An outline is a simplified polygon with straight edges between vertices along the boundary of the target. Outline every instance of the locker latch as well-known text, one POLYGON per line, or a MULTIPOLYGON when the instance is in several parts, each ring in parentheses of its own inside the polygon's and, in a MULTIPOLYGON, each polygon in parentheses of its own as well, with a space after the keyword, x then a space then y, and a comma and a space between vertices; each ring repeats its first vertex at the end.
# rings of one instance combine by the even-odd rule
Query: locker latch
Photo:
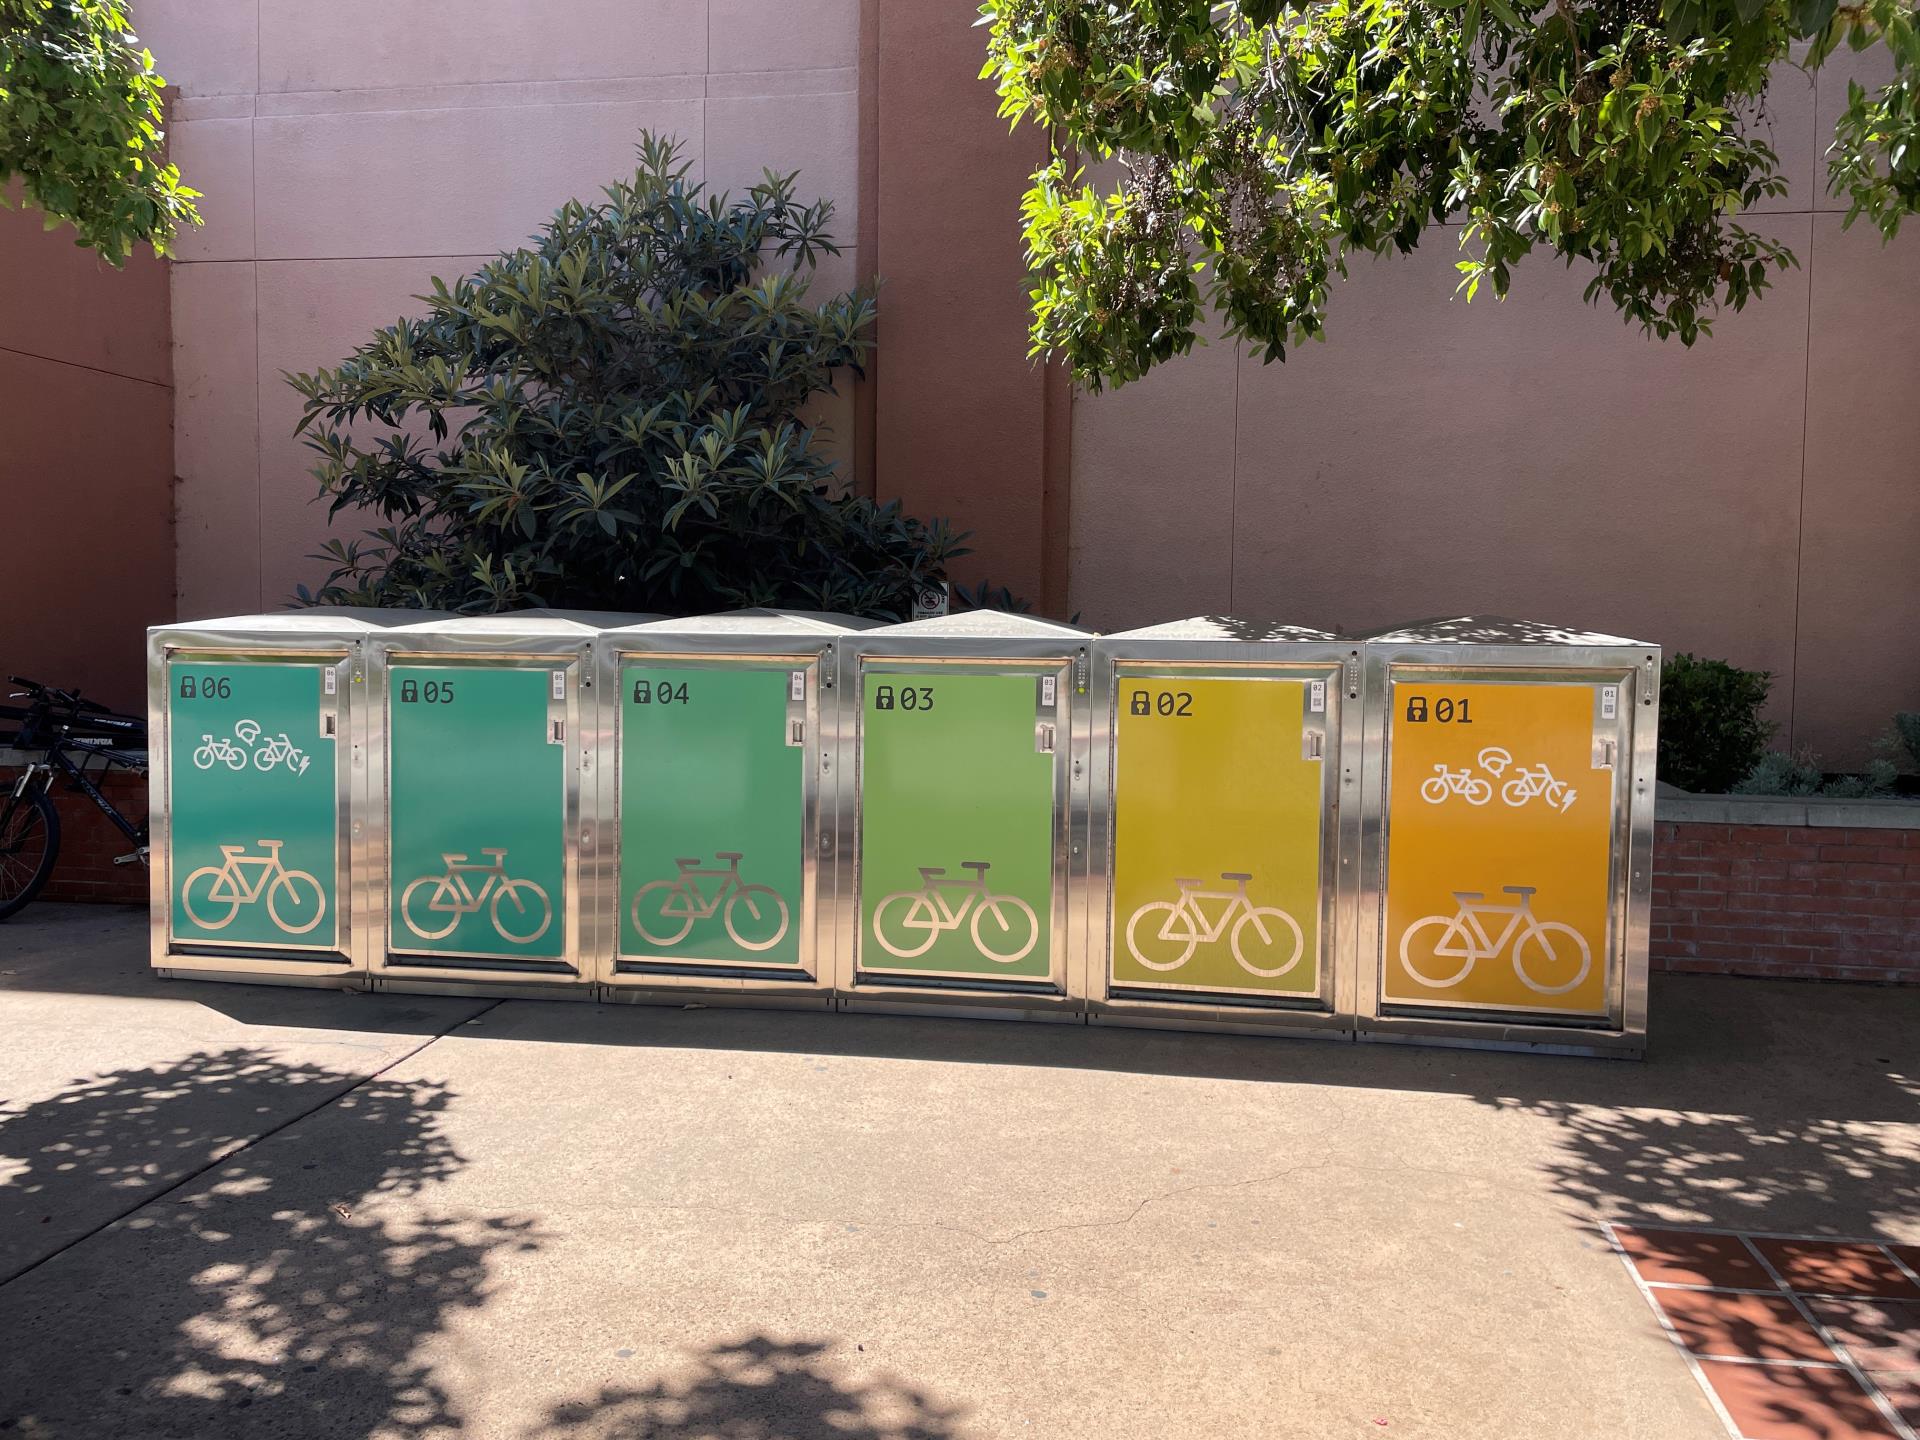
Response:
POLYGON ((1037 753, 1053 754, 1055 749, 1055 725, 1048 723, 1041 723, 1036 726, 1036 749, 1037 753))
POLYGON ((1323 760, 1324 748, 1324 737, 1322 732, 1316 729, 1310 729, 1304 732, 1303 741, 1303 759, 1311 761, 1323 760))
POLYGON ((1593 769, 1613 769, 1616 762, 1617 740, 1610 738, 1601 738, 1594 741, 1593 769))
POLYGON ((805 719, 794 718, 789 720, 788 725, 787 742, 788 746, 800 746, 804 744, 805 732, 805 719))
POLYGON ((548 739, 548 744, 563 744, 565 736, 564 729, 565 723, 564 719, 556 718, 550 721, 550 727, 548 739))
POLYGON ((335 737, 337 733, 336 722, 336 715, 329 711, 322 716, 322 736, 330 738, 335 737))

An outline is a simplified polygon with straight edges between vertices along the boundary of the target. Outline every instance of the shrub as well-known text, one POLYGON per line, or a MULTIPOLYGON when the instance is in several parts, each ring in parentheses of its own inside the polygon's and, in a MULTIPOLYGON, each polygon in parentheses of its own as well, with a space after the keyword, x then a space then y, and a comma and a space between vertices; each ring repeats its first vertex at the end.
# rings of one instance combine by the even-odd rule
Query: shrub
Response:
POLYGON ((1723 661, 1699 659, 1685 652, 1668 657, 1662 669, 1660 730, 1657 771, 1660 779, 1689 792, 1725 793, 1747 778, 1761 761, 1775 726, 1759 716, 1771 688, 1771 672, 1740 669, 1723 661))
POLYGON ((1882 757, 1871 761, 1864 773, 1826 777, 1815 754, 1804 749, 1791 755, 1778 751, 1766 754, 1748 776, 1732 787, 1733 793, 1766 796, 1850 798, 1872 798, 1891 794, 1897 774, 1896 766, 1882 757))
POLYGON ((807 284, 820 256, 839 253, 827 230, 832 204, 795 202, 795 176, 769 173, 741 199, 707 195, 688 175, 676 142, 644 134, 634 177, 606 188, 604 203, 567 202, 531 243, 448 285, 435 278, 426 316, 385 327, 336 369, 286 377, 306 399, 298 429, 321 458, 314 472, 333 508, 369 511, 385 522, 363 541, 327 543, 331 574, 302 602, 423 606, 476 612, 534 605, 687 613, 744 605, 784 605, 904 620, 919 587, 940 582, 961 536, 847 491, 798 413, 808 399, 862 366, 872 347, 874 296, 861 290, 810 303, 807 284))
POLYGON ((1904 764, 1920 769, 1920 712, 1898 712, 1893 718, 1893 730, 1900 748, 1905 751, 1904 764))

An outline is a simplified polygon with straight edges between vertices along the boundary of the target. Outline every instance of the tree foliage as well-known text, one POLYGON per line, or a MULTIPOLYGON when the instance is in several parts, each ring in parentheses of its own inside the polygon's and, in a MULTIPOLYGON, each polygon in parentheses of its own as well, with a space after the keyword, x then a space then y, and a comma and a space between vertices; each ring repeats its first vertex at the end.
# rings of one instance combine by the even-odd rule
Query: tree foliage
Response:
POLYGON ((321 459, 315 471, 333 509, 370 512, 385 522, 362 541, 328 543, 332 574, 307 600, 489 611, 527 603, 680 613, 770 603, 905 619, 918 587, 940 581, 958 536, 847 491, 798 412, 842 372, 859 372, 872 347, 875 297, 862 289, 810 304, 808 283, 820 257, 839 253, 828 231, 831 202, 796 203, 795 176, 770 173, 738 200, 689 182, 675 142, 645 135, 635 176, 607 188, 603 203, 567 202, 530 244, 449 285, 435 278, 424 316, 385 327, 337 368, 287 377, 306 400, 298 429, 321 459))
POLYGON ((988 0, 989 61, 1005 118, 1047 126, 1053 151, 1023 201, 1035 351, 1062 355, 1091 387, 1128 381, 1192 345, 1206 310, 1269 362, 1322 330, 1329 281, 1354 253, 1410 252, 1434 222, 1464 221, 1459 283, 1470 299, 1483 283, 1504 295, 1517 262, 1537 247, 1593 266, 1587 299, 1605 299, 1650 333, 1692 343, 1725 307, 1741 308, 1795 257, 1738 221, 1739 211, 1786 189, 1759 115, 1771 72, 1803 38, 1817 66, 1841 44, 1889 48, 1896 78, 1875 90, 1852 84, 1829 157, 1829 186, 1889 236, 1920 200, 1920 37, 1911 0, 1552 0, 1545 6, 1506 0, 988 0), (1102 192, 1072 158, 1121 164, 1125 179, 1102 192))
POLYGON ((165 255, 179 225, 200 223, 192 201, 199 193, 186 187, 165 154, 162 107, 162 78, 132 32, 123 0, 0 0, 0 188, 17 175, 27 201, 44 212, 49 230, 64 221, 74 225, 80 242, 118 266, 141 241, 165 255))

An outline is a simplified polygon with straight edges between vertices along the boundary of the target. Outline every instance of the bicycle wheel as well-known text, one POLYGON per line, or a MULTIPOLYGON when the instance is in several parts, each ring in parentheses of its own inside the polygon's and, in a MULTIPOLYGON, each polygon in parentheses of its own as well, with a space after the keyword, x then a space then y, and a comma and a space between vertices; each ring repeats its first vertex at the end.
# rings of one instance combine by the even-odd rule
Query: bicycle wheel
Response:
POLYGON ((976 908, 971 922, 971 936, 975 948, 985 958, 999 964, 1014 964, 1024 959, 1033 949, 1039 937, 1039 925, 1034 909, 1018 896, 986 894, 976 908))
POLYGON ((1591 954, 1586 939, 1572 927, 1560 922, 1536 922, 1519 937, 1514 946, 1513 961, 1517 977, 1531 989, 1543 995, 1563 994, 1575 988, 1585 980, 1591 969, 1591 954), (1537 958, 1530 958, 1529 945, 1540 953, 1537 958))
POLYGON ((514 944, 530 944, 540 939, 550 925, 553 917, 552 905, 544 890, 534 882, 524 879, 503 880, 496 891, 490 908, 494 928, 505 939, 514 944), (503 910, 503 903, 511 899, 513 905, 510 912, 503 910), (538 919, 537 925, 531 924, 536 915, 538 919))
POLYGON ((1417 983, 1430 988, 1441 989, 1451 987, 1467 976, 1475 961, 1471 935, 1458 917, 1431 915, 1413 923, 1403 933, 1400 945, 1400 962, 1407 975, 1417 983), (1441 930, 1430 941, 1423 939, 1417 945, 1414 937, 1434 926, 1441 930), (1458 955, 1436 953, 1442 949, 1455 947, 1466 953, 1458 955), (1457 969, 1445 970, 1457 960, 1457 969))
POLYGON ((201 929, 216 930, 223 928, 235 918, 242 904, 235 877, 222 867, 209 865, 196 870, 188 875, 181 888, 181 906, 188 919, 201 929), (204 878, 207 882, 202 895, 196 900, 196 884, 204 878), (202 908, 217 918, 205 918, 201 912, 202 908), (222 905, 226 906, 225 914, 217 914, 217 908, 222 905))
POLYGON ((1125 943, 1133 959, 1150 970, 1165 972, 1177 969, 1191 958, 1198 944, 1198 930, 1192 915, 1177 902, 1159 901, 1140 906, 1128 920, 1125 943), (1163 914, 1167 917, 1143 935, 1142 921, 1163 914), (1163 942, 1167 948, 1161 952, 1160 958, 1152 958, 1151 949, 1154 942, 1163 942), (1143 938, 1149 943, 1145 947, 1141 942, 1143 938))
POLYGON ((1483 807, 1492 797, 1492 787, 1489 782, 1478 777, 1474 777, 1466 782, 1462 792, 1470 804, 1483 807))
POLYGON ((932 948, 941 933, 938 915, 929 899, 922 891, 894 892, 883 898, 875 908, 872 924, 874 938, 881 948, 897 958, 910 959, 924 954, 932 948), (910 938, 898 945, 887 933, 890 928, 898 935, 912 936, 918 932, 924 936, 916 942, 910 938))
POLYGON ((326 898, 319 881, 307 871, 284 871, 274 880, 267 893, 266 901, 269 915, 280 929, 290 935, 305 934, 319 925, 326 912, 326 898))
POLYGON ((1244 970, 1259 978, 1277 978, 1291 971, 1304 955, 1304 935, 1298 922, 1288 913, 1275 907, 1254 907, 1247 910, 1236 923, 1230 937, 1230 947, 1235 959, 1244 970), (1283 955, 1282 962, 1268 969, 1253 963, 1253 959, 1273 960, 1283 955), (1252 944, 1246 944, 1248 928, 1252 926, 1252 944))
POLYGON ((0 920, 8 917, 30 903, 46 885, 57 859, 60 841, 59 817, 53 801, 43 790, 16 797, 8 795, 0 805, 0 920))
POLYGON ((633 898, 630 911, 633 926, 647 943, 660 948, 672 947, 685 939, 693 927, 694 917, 690 900, 678 881, 659 879, 642 886, 633 898), (680 902, 678 908, 673 908, 676 896, 680 902))
POLYGON ((402 894, 400 908, 403 921, 420 939, 429 941, 443 939, 452 933, 461 919, 458 898, 445 876, 423 876, 410 883, 402 894), (433 917, 445 913, 445 924, 430 929, 433 917), (416 906, 415 899, 423 887, 431 887, 422 903, 416 906), (446 897, 446 910, 437 908, 442 896, 446 897))
POLYGON ((1506 782, 1501 789, 1501 798, 1508 806, 1517 808, 1526 804, 1534 796, 1531 787, 1525 779, 1517 777, 1506 782))
POLYGON ((1436 775, 1423 782, 1420 788, 1422 798, 1432 804, 1444 803, 1450 792, 1450 787, 1443 777, 1436 775))
POLYGON ((281 757, 276 742, 270 742, 252 751, 252 763, 256 769, 263 772, 270 771, 278 764, 281 757))
POLYGON ((221 756, 231 771, 242 772, 246 770, 248 763, 247 752, 237 747, 230 746, 221 756))
POLYGON ((196 767, 204 770, 211 769, 216 760, 216 754, 211 744, 204 744, 194 750, 193 761, 196 767))
POLYGON ((786 901, 768 885, 750 884, 741 887, 727 900, 722 920, 729 935, 741 948, 755 952, 767 950, 779 943, 788 931, 790 912, 786 901))

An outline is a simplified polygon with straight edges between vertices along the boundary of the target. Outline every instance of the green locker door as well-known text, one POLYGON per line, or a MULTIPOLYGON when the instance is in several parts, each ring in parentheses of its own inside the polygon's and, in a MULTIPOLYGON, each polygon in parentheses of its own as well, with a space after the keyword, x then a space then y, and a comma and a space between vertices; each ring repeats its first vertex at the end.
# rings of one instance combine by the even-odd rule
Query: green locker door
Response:
POLYGON ((168 665, 169 936, 173 941, 332 951, 341 948, 337 887, 339 822, 335 735, 325 731, 338 714, 336 661, 171 661, 168 665))
POLYGON ((1045 979, 1052 971, 1055 832, 1055 755, 1042 747, 1041 725, 1052 727, 1055 747, 1066 742, 1055 700, 1058 674, 928 671, 867 673, 863 678, 860 789, 861 929, 859 959, 861 971, 985 978, 1045 979))
POLYGON ((554 733, 549 704, 565 695, 566 671, 543 667, 430 665, 400 662, 392 665, 388 679, 390 872, 388 903, 391 949, 416 953, 553 960, 565 954, 566 745, 554 733))
POLYGON ((803 745, 791 723, 804 717, 810 659, 787 666, 678 664, 668 661, 625 665, 620 672, 620 955, 659 962, 799 966, 802 962, 805 823, 803 745))

